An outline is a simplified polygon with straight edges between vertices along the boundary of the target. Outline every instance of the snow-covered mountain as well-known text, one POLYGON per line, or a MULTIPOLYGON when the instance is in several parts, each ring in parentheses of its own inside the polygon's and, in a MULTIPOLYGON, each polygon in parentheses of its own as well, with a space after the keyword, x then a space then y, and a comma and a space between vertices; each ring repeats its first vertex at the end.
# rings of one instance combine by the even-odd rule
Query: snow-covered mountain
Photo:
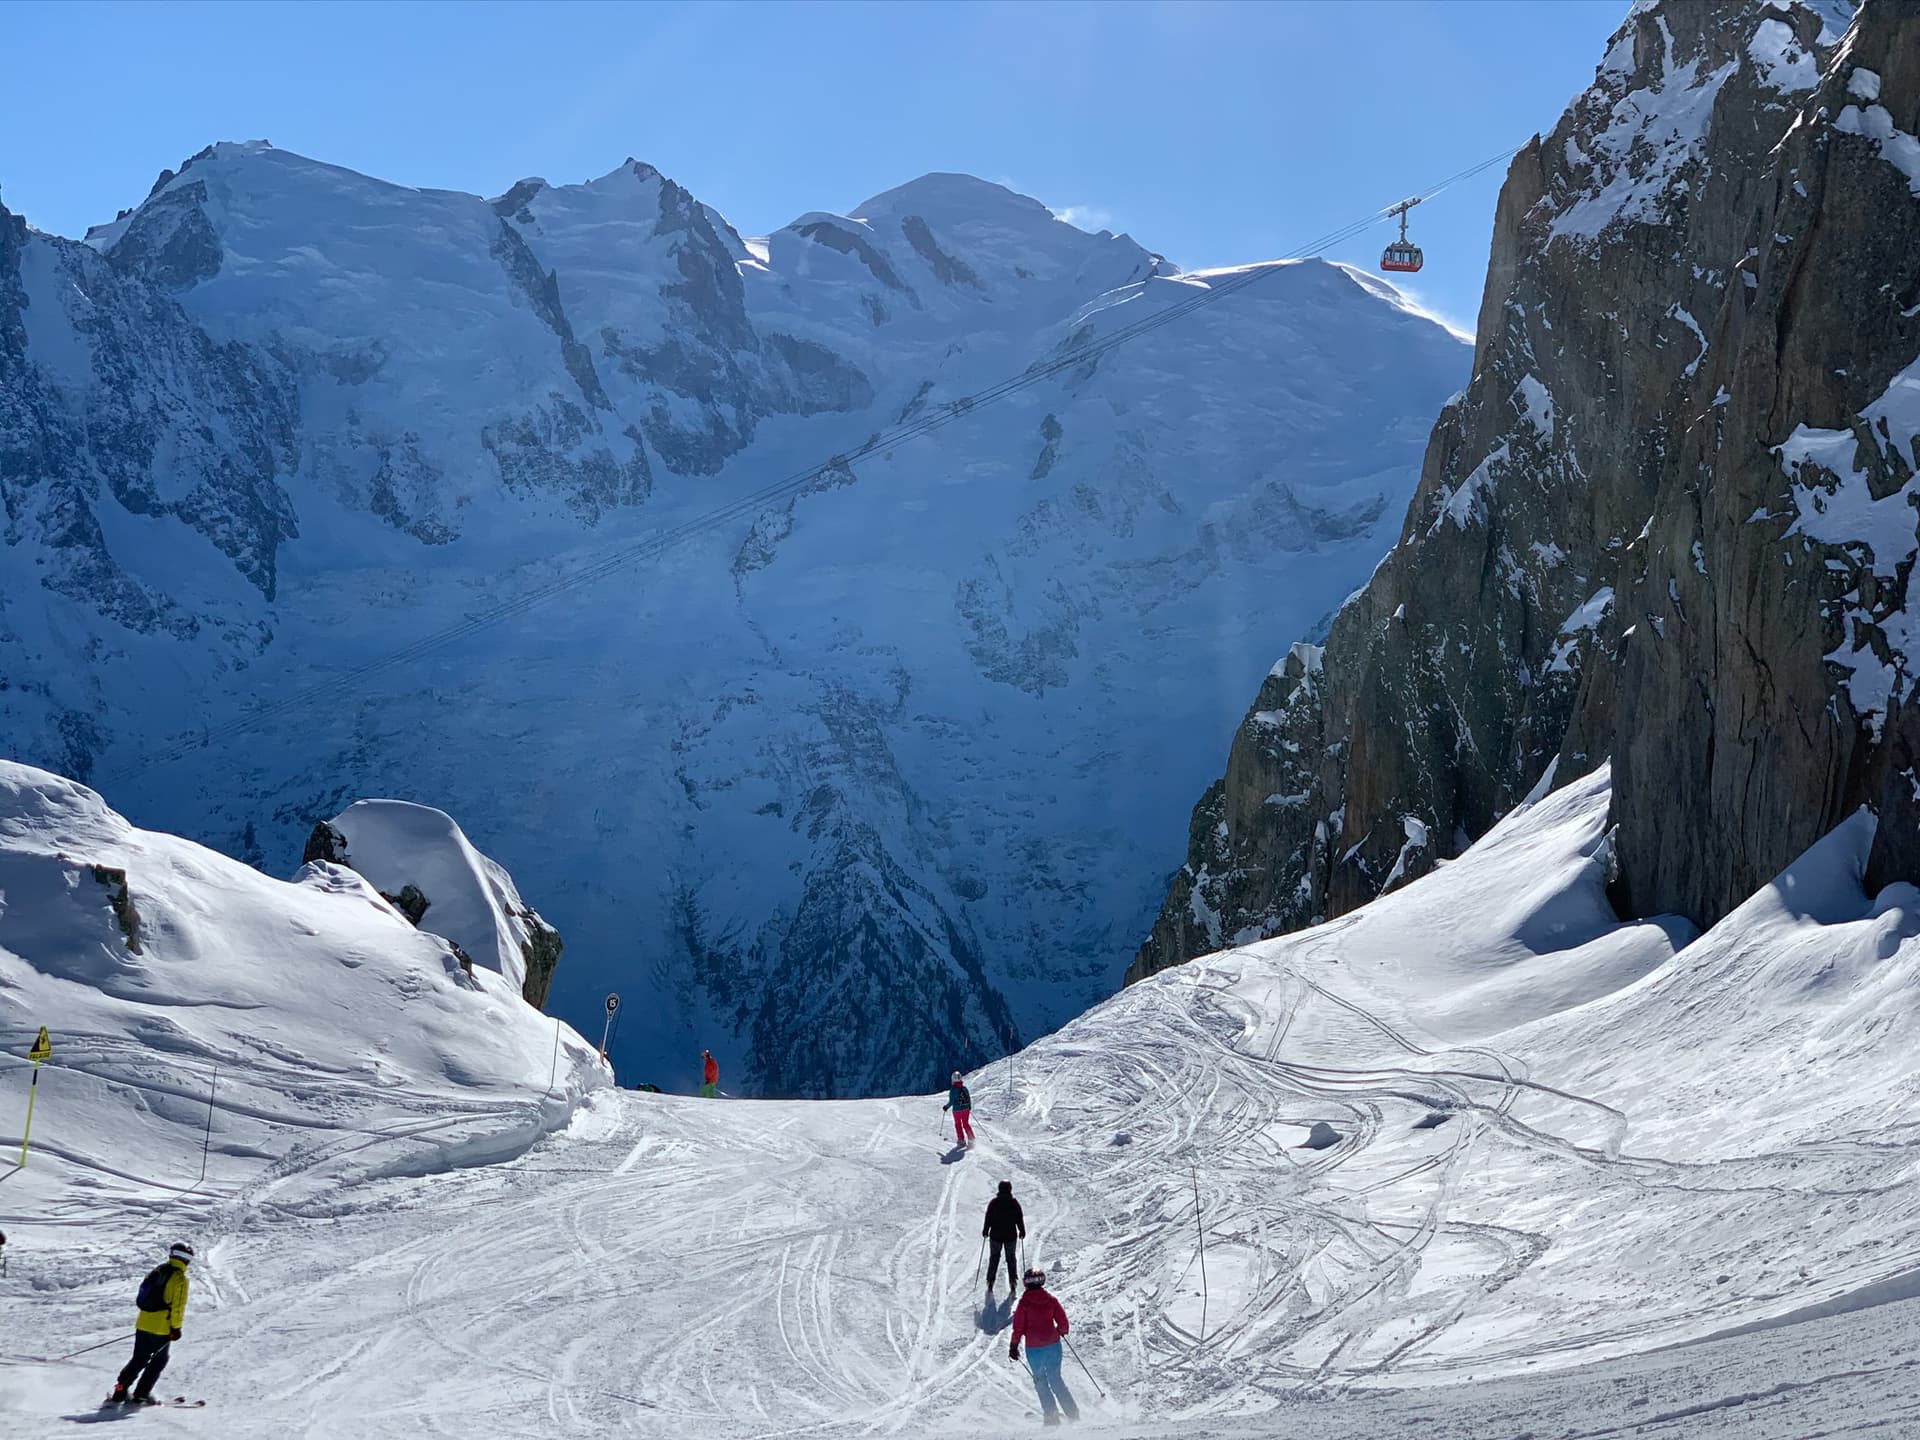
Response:
POLYGON ((609 988, 628 999, 613 1048, 628 1078, 681 1079, 708 1044, 734 1087, 806 1095, 897 1089, 988 1058, 1111 990, 1173 860, 1164 847, 1211 762, 1194 737, 1226 733, 1278 632, 1310 632, 1376 563, 1412 490, 1425 426, 1466 372, 1466 347, 1371 277, 1317 262, 1277 265, 1193 313, 1064 369, 1058 360, 1246 274, 1184 274, 1123 236, 1079 232, 1037 202, 966 176, 930 175, 840 215, 810 214, 765 239, 746 238, 657 171, 633 162, 581 186, 523 182, 495 200, 390 185, 259 144, 212 146, 82 245, 0 213, 0 749, 112 788, 130 811, 287 874, 312 824, 371 794, 451 811, 568 940, 552 1003, 586 1024, 609 988), (983 386, 1025 374, 1032 384, 970 410, 983 386), (812 473, 796 493, 755 501, 769 481, 812 473), (948 424, 868 450, 918 416, 948 424))
POLYGON ((1682 913, 1710 925, 1864 804, 1880 816, 1872 882, 1920 880, 1920 714, 1911 703, 1920 412, 1920 7, 1881 3, 1644 3, 1633 5, 1585 93, 1513 162, 1500 201, 1471 384, 1439 417, 1397 547, 1333 621, 1324 648, 1299 646, 1273 670, 1234 739, 1225 774, 1194 810, 1189 856, 1131 973, 1136 976, 1232 941, 1336 916, 1458 854, 1548 773, 1561 784, 1613 758, 1615 899, 1625 914, 1682 913))
POLYGON ((1007 1360, 1007 1291, 981 1292, 979 1216, 1002 1178, 1025 1205, 1023 1262, 1042 1265, 1073 1322, 1067 1376, 1092 1437, 1679 1436, 1734 1440, 1907 1432, 1919 1396, 1913 1095, 1920 1082, 1920 890, 1863 887, 1878 824, 1855 815, 1703 935, 1676 918, 1621 924, 1606 902, 1611 777, 1605 767, 1515 809, 1459 860, 1337 921, 1152 976, 974 1077, 976 1149, 948 1151, 940 1097, 739 1103, 611 1089, 587 1046, 411 927, 351 872, 320 862, 291 885, 117 819, 98 797, 39 771, 0 766, 0 1217, 10 1261, 0 1288, 0 1419, 23 1440, 100 1419, 139 1277, 176 1238, 196 1245, 193 1298, 166 1390, 208 1399, 206 1413, 142 1418, 168 1433, 418 1435, 1001 1436, 1039 1429, 1024 1371, 1007 1360), (9 1170, 27 1074, 19 1052, 42 1016, 55 1030, 26 1170, 9 1170), (94 864, 120 872, 141 916, 134 954, 94 864))

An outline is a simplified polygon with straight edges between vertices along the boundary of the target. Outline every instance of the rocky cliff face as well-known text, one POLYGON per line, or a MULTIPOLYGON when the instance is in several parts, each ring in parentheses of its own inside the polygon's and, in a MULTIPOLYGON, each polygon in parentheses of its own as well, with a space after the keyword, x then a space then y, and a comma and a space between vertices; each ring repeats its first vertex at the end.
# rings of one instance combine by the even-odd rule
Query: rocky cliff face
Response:
POLYGON ((1323 657, 1300 651, 1277 668, 1234 738, 1226 777, 1196 808, 1190 853, 1130 978, 1215 947, 1341 913, 1455 855, 1545 775, 1561 781, 1614 756, 1615 899, 1626 912, 1716 919, 1858 804, 1874 805, 1884 819, 1875 864, 1885 877, 1915 873, 1906 585, 1916 546, 1912 506, 1920 237, 1920 13, 1907 4, 1694 6, 1636 4, 1587 90, 1552 131, 1516 156, 1501 196, 1470 386, 1440 414, 1398 546, 1333 622, 1323 657))
MULTIPOLYGON (((624 994, 615 1055, 627 1075, 680 1084, 710 1046, 743 1092, 827 1095, 922 1088, 1110 993, 1152 909, 1165 861, 1155 848, 1211 765, 1187 737, 1225 732, 1268 656, 1240 609, 1248 592, 1302 630, 1326 614, 1376 563, 1413 488, 1430 413, 1466 376, 1466 346, 1371 277, 1317 262, 1261 267, 1253 284, 1097 359, 1058 369, 1063 352, 1208 293, 1224 276, 1185 274, 1128 238, 1064 225, 1042 203, 965 176, 929 175, 840 214, 810 213, 766 238, 745 237, 660 172, 632 160, 586 185, 523 181, 495 199, 395 186, 258 144, 212 146, 83 245, 6 220, 0 247, 0 748, 90 779, 142 818, 269 864, 360 794, 446 807, 567 936, 550 1006, 592 1027, 608 989, 624 994), (1023 387, 991 407, 968 397, 1021 375, 1023 387), (765 487, 799 472, 809 483, 770 502, 765 487)), ((385 888, 434 926, 448 923, 447 886, 398 866, 385 888)), ((501 952, 537 1002, 552 945, 501 952)))

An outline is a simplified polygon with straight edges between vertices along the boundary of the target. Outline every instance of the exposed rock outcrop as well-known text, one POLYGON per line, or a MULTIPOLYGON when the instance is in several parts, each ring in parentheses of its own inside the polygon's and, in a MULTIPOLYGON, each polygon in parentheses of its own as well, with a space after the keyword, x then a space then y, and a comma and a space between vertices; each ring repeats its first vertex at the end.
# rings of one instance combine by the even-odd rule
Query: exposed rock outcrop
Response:
POLYGON ((524 904, 508 872, 474 848, 456 823, 443 812, 405 801, 359 801, 333 820, 316 823, 303 850, 302 865, 323 862, 343 866, 359 874, 412 925, 445 939, 465 970, 478 965, 497 971, 518 987, 527 1003, 543 1009, 563 946, 560 936, 535 910, 524 904))
POLYGON ((1458 853, 1549 772, 1561 783, 1613 755, 1618 905, 1628 914, 1718 919, 1858 804, 1883 816, 1874 864, 1879 879, 1919 876, 1906 586, 1915 552, 1914 509, 1920 231, 1920 8, 1868 0, 1843 38, 1844 4, 1636 4, 1586 93, 1514 160, 1500 198, 1470 387, 1441 413, 1398 547, 1334 619, 1317 678, 1292 658, 1274 673, 1236 737, 1226 778, 1196 808, 1189 855, 1130 979, 1220 945, 1341 914, 1458 853))
POLYGON ((93 879, 108 890, 108 901, 129 953, 142 954, 140 935, 140 918, 129 888, 126 872, 123 868, 95 864, 90 867, 93 879))

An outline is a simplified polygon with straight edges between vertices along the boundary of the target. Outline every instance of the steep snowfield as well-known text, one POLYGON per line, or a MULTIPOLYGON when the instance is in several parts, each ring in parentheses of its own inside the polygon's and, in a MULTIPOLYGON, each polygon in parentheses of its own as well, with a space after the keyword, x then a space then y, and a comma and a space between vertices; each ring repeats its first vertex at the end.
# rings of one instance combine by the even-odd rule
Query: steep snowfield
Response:
MULTIPOLYGON (((1920 896, 1900 885, 1869 901, 1858 883, 1872 822, 1851 821, 1704 937, 1673 924, 1613 925, 1604 909, 1606 773, 1518 810, 1462 859, 1336 923, 1162 973, 973 1077, 980 1148, 954 1155, 936 1100, 716 1102, 597 1089, 560 1134, 495 1165, 350 1170, 289 1156, 260 1184, 262 1159, 216 1143, 204 1193, 173 1199, 199 1157, 175 1146, 155 1173, 107 1182, 93 1166, 56 1158, 0 1183, 12 1270, 0 1297, 0 1401, 16 1434, 59 1435, 105 1390, 119 1347, 63 1365, 34 1362, 115 1335, 149 1254, 178 1234, 201 1246, 194 1305, 167 1387, 210 1399, 206 1416, 151 1415, 139 1423, 245 1434, 1014 1435, 1037 1423, 1027 1388, 1005 1354, 1005 1305, 981 1302, 977 1221, 996 1180, 1010 1176, 1027 1210, 1030 1260, 1047 1264, 1104 1396, 1068 1361, 1092 1435, 1371 1437, 1900 1434, 1920 1390, 1911 1356, 1920 1193, 1913 1184, 1920 896), (1301 1148, 1316 1121, 1340 1132, 1329 1149, 1301 1148)), ((48 1071, 36 1130, 80 1158, 115 1149, 114 1111, 67 1100, 109 1064, 102 1049, 78 1072, 48 1071)), ((288 1048, 323 1053, 327 1019, 306 1006, 270 1012, 288 1048)), ((95 914, 30 927, 68 950, 111 920, 95 914)), ((345 1080, 310 1066, 302 1106, 323 1108, 345 1080)), ((281 885, 289 908, 365 903, 281 885)), ((284 1060, 232 1056, 235 1074, 285 1075, 284 1060)), ((433 947, 368 905, 395 945, 433 947)), ((123 1107, 156 1077, 120 1068, 123 1107)), ((146 1054, 137 1018, 124 1016, 116 1042, 146 1054)), ((26 1029, 8 988, 8 1035, 26 1029)))
POLYGON ((1319 262, 1275 265, 1219 302, 972 412, 948 406, 1196 298, 1240 272, 1186 275, 1126 237, 1080 232, 1031 199, 965 176, 929 175, 838 215, 811 214, 750 245, 672 181, 633 161, 583 186, 525 181, 497 199, 406 189, 258 144, 213 146, 87 244, 0 234, 0 379, 0 477, 14 521, 0 591, 0 751, 110 787, 129 814, 285 873, 312 823, 369 794, 447 809, 567 940, 551 1007, 587 1024, 610 988, 630 1001, 614 1049, 624 1076, 684 1080, 709 1045, 741 1088, 791 1094, 873 1093, 935 1083, 953 1054, 995 1055, 1111 993, 1176 853, 1182 815, 1279 636, 1311 632, 1393 544, 1435 407, 1465 378, 1468 347, 1377 280, 1319 262), (362 666, 665 536, 658 554, 374 674, 362 666), (703 528, 702 517, 917 418, 950 422, 829 470, 802 493, 703 528), (218 727, 272 705, 287 705, 237 744, 218 727))

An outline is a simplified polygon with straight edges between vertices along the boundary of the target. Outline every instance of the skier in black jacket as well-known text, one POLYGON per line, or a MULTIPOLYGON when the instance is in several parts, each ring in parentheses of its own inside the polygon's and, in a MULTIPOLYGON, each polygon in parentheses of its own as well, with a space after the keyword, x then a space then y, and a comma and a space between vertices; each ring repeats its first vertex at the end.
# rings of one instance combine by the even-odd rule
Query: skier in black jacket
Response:
POLYGON ((992 1290, 1001 1258, 1004 1253, 1010 1293, 1015 1289, 1019 1271, 1015 1256, 1016 1236, 1023 1241, 1026 1235, 1022 1208, 1013 1195, 1010 1181, 1002 1180, 998 1186, 998 1194, 987 1204, 982 1234, 989 1239, 992 1254, 987 1271, 987 1290, 992 1290))

